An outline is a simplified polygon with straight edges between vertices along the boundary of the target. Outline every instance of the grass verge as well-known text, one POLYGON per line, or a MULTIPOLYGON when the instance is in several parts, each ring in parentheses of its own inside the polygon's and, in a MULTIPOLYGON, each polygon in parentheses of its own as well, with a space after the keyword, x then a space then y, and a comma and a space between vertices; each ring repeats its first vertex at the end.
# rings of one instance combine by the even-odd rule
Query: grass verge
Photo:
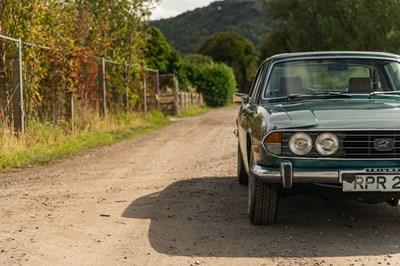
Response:
POLYGON ((168 124, 168 118, 158 112, 151 112, 145 117, 136 114, 128 115, 124 114, 115 116, 109 116, 106 120, 102 120, 94 115, 85 115, 85 117, 80 117, 74 131, 70 130, 71 126, 66 124, 57 126, 45 123, 33 122, 27 125, 28 130, 24 135, 17 137, 9 130, 3 129, 0 136, 0 171, 2 172, 14 169, 45 164, 52 160, 63 158, 78 154, 89 149, 114 143, 153 131, 162 128, 168 124))
POLYGON ((200 115, 205 113, 209 111, 210 109, 207 107, 203 107, 201 108, 191 108, 179 114, 174 116, 175 117, 187 117, 200 115))
MULTIPOLYGON (((46 123, 32 122, 27 125, 28 130, 24 135, 17 137, 8 129, 0 129, 0 173, 14 169, 47 164, 49 161, 68 157, 79 154, 89 149, 111 144, 160 129, 169 124, 169 118, 158 112, 151 112, 146 117, 135 114, 129 114, 109 115, 107 119, 103 120, 96 115, 85 112, 81 112, 76 119, 73 132, 70 124, 65 124, 56 126, 46 123)), ((192 108, 177 117, 193 116, 205 113, 210 109, 207 108, 192 108)))

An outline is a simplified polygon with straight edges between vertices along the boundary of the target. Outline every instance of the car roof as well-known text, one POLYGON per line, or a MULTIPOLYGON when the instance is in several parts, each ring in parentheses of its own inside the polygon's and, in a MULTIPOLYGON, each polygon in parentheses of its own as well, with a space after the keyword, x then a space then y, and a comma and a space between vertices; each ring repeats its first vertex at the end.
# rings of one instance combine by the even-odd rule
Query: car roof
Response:
POLYGON ((382 52, 378 52, 356 51, 320 51, 318 52, 308 52, 290 53, 278 54, 268 58, 264 61, 272 61, 290 59, 302 58, 315 57, 343 57, 345 58, 347 57, 374 58, 391 59, 400 60, 400 55, 390 53, 382 52))

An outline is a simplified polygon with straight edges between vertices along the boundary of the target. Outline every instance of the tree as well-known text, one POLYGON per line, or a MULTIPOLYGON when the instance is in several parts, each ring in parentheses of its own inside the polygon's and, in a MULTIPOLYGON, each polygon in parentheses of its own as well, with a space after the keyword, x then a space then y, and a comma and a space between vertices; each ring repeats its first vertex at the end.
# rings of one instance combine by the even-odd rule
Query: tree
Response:
POLYGON ((203 44, 199 50, 199 53, 212 57, 217 62, 225 63, 233 68, 237 83, 240 91, 248 92, 250 87, 251 81, 256 69, 258 56, 254 44, 250 41, 239 34, 234 32, 222 32, 214 35, 203 44))
POLYGON ((285 53, 289 52, 290 50, 287 43, 287 39, 289 38, 287 29, 278 28, 273 31, 269 34, 264 37, 261 44, 260 49, 260 60, 262 61, 266 59, 268 57, 276 54, 285 53))
POLYGON ((396 0, 377 0, 373 1, 355 0, 290 0, 286 1, 274 0, 265 0, 266 7, 279 26, 275 30, 265 37, 261 49, 262 56, 267 57, 279 52, 319 51, 328 50, 362 50, 369 51, 373 50, 393 52, 399 52, 398 43, 400 39, 400 2, 396 0))
POLYGON ((147 65, 151 68, 157 69, 163 73, 167 72, 170 60, 175 60, 174 55, 171 55, 172 51, 170 46, 164 37, 160 30, 154 27, 150 27, 148 30, 149 38, 147 45, 146 57, 147 65))

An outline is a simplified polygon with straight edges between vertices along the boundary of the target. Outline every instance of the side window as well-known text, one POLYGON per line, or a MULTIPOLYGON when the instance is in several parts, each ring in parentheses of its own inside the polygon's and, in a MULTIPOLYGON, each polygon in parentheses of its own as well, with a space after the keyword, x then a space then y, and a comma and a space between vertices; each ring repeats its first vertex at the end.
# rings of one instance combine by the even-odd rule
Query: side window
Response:
POLYGON ((400 90, 400 65, 397 63, 391 63, 384 66, 386 72, 390 83, 393 91, 394 90, 396 91, 400 90))
POLYGON ((251 98, 254 103, 258 103, 261 91, 263 86, 266 73, 267 65, 263 65, 258 71, 250 92, 250 96, 251 98))

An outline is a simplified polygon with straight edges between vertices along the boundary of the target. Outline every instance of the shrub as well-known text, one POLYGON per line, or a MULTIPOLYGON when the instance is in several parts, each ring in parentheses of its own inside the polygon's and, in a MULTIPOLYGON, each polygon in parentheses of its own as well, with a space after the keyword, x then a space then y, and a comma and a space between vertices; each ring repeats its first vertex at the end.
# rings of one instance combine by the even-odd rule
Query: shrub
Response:
POLYGON ((200 65, 188 64, 185 69, 188 78, 193 86, 196 87, 197 91, 203 94, 203 96, 207 105, 213 107, 223 106, 224 105, 231 102, 232 96, 236 89, 236 83, 234 74, 231 68, 224 64, 202 64, 200 65))

